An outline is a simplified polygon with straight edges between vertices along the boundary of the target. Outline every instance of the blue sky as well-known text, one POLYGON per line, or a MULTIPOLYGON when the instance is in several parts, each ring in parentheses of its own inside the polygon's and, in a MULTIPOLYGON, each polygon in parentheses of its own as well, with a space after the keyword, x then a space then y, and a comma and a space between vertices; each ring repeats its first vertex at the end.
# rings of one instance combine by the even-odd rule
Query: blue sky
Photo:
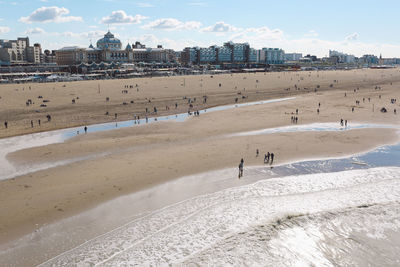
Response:
POLYGON ((360 56, 364 54, 381 54, 385 57, 400 57, 400 43, 398 11, 400 10, 400 1, 390 0, 346 0, 305 0, 301 1, 293 0, 267 1, 255 0, 242 1, 238 0, 191 0, 187 1, 169 0, 0 0, 0 39, 14 39, 18 36, 29 36, 32 42, 40 42, 44 49, 56 49, 69 45, 89 46, 91 40, 95 43, 107 30, 109 25, 110 29, 123 43, 140 41, 148 46, 162 45, 167 48, 181 49, 187 46, 197 46, 222 45, 224 41, 249 42, 252 47, 281 47, 287 52, 297 52, 308 53, 324 56, 328 54, 329 48, 360 56))

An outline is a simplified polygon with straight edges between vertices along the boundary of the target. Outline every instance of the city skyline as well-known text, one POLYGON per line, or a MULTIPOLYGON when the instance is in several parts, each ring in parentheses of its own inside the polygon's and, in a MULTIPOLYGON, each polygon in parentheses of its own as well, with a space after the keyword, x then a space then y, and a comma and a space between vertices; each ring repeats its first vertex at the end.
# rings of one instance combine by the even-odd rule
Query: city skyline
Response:
POLYGON ((303 4, 299 1, 283 2, 247 1, 246 3, 235 1, 219 1, 215 3, 211 1, 163 1, 159 0, 143 1, 109 0, 85 1, 46 0, 26 1, 4 1, 0 1, 3 11, 0 15, 0 39, 14 39, 18 36, 29 36, 32 42, 40 42, 43 49, 59 49, 64 46, 75 45, 86 47, 90 44, 90 39, 94 44, 109 28, 125 44, 139 41, 154 48, 158 43, 167 48, 180 50, 188 46, 201 46, 205 47, 231 40, 235 42, 246 42, 258 49, 264 47, 279 47, 288 52, 300 52, 304 54, 314 54, 320 57, 327 56, 330 49, 360 56, 364 54, 381 54, 385 57, 400 57, 400 37, 390 33, 395 31, 398 24, 396 20, 396 7, 400 7, 400 3, 393 1, 382 1, 378 3, 371 1, 338 1, 323 3, 313 0, 303 4))

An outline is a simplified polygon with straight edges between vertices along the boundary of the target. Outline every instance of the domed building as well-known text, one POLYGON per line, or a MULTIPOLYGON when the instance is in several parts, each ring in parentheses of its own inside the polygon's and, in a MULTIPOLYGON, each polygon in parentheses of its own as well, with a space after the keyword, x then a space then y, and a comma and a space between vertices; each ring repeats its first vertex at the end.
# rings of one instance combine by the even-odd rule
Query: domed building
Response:
POLYGON ((169 49, 165 49, 160 46, 156 48, 147 48, 138 42, 130 46, 129 42, 123 50, 121 41, 117 38, 109 31, 104 35, 104 37, 98 40, 95 47, 91 44, 86 48, 75 46, 62 48, 56 51, 56 61, 58 65, 76 65, 97 63, 95 64, 103 63, 103 65, 106 63, 115 65, 118 63, 124 63, 145 62, 152 63, 161 62, 159 63, 174 61, 175 57, 175 52, 169 49))
POLYGON ((120 40, 114 37, 114 36, 109 30, 104 36, 104 37, 98 40, 97 43, 97 48, 100 49, 120 50, 122 48, 122 44, 120 40))
POLYGON ((56 51, 56 59, 58 64, 63 65, 73 65, 83 63, 91 64, 92 63, 102 63, 100 62, 109 63, 130 63, 134 62, 133 50, 130 44, 127 45, 125 49, 122 49, 122 45, 121 41, 117 38, 109 31, 100 39, 96 42, 96 49, 92 44, 87 48, 82 48, 74 46, 72 47, 65 47, 61 49, 56 51))

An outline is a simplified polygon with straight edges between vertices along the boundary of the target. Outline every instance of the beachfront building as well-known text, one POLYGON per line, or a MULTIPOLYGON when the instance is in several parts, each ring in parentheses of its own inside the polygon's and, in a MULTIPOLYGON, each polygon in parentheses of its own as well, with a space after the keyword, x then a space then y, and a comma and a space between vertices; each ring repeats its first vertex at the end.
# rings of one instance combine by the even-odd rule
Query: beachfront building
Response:
POLYGON ((396 65, 400 64, 400 58, 382 58, 381 62, 382 61, 380 64, 385 65, 396 65))
POLYGON ((75 46, 65 47, 60 49, 56 51, 56 61, 58 65, 78 65, 82 63, 98 63, 103 62, 107 63, 116 62, 121 62, 126 63, 133 62, 133 54, 132 47, 128 44, 125 49, 122 49, 122 44, 120 40, 116 38, 109 30, 104 36, 104 37, 98 40, 95 48, 91 43, 88 48, 84 48, 75 46))
POLYGON ((21 37, 16 40, 8 40, 0 39, 0 65, 26 64, 30 63, 37 64, 41 63, 41 55, 42 53, 40 44, 36 43, 32 46, 30 46, 29 39, 28 37, 21 37))
POLYGON ((301 57, 302 58, 303 57, 302 53, 285 53, 285 61, 299 61, 301 57))
POLYGON ((278 48, 263 48, 259 50, 258 51, 258 59, 260 63, 271 64, 283 64, 285 61, 285 54, 283 50, 278 48))
POLYGON ((356 56, 347 54, 333 50, 329 50, 329 57, 331 62, 340 63, 355 63, 355 57, 356 56))
POLYGON ((187 47, 182 51, 181 56, 181 62, 188 65, 193 65, 198 63, 198 50, 201 48, 197 47, 187 47))
MULTIPOLYGON (((176 62, 176 58, 175 51, 171 49, 165 49, 160 45, 158 45, 157 48, 147 48, 144 54, 141 50, 142 57, 146 57, 144 62, 153 63, 159 63, 176 62)), ((134 53, 135 55, 135 51, 134 49, 134 53)))
POLYGON ((258 53, 256 49, 250 48, 249 49, 248 58, 248 62, 253 63, 257 63, 258 61, 258 53))
POLYGON ((379 64, 379 58, 377 56, 373 55, 364 55, 360 58, 359 59, 359 63, 369 65, 375 65, 379 64))
POLYGON ((208 48, 200 48, 198 52, 199 63, 202 64, 215 64, 217 61, 217 51, 215 46, 212 46, 208 48))
POLYGON ((250 47, 248 43, 234 43, 230 41, 231 42, 228 42, 224 43, 224 47, 227 47, 231 49, 232 53, 231 63, 244 63, 248 62, 249 57, 248 56, 250 47))
POLYGON ((232 61, 232 52, 231 48, 223 46, 217 48, 218 56, 217 61, 220 63, 228 63, 232 61))
POLYGON ((203 64, 235 64, 256 63, 258 59, 258 55, 256 50, 250 47, 248 43, 239 43, 227 42, 222 46, 211 46, 207 48, 192 47, 188 47, 184 49, 181 53, 181 63, 189 65, 198 64, 202 65, 203 64))
POLYGON ((104 37, 98 40, 95 47, 91 44, 88 48, 84 48, 75 46, 62 48, 56 51, 56 61, 58 65, 78 65, 82 63, 90 64, 103 62, 106 63, 129 63, 140 62, 151 63, 158 62, 156 63, 175 62, 175 54, 173 50, 165 49, 160 45, 155 48, 147 48, 139 42, 136 42, 132 47, 128 42, 127 47, 123 48, 121 41, 114 36, 109 30, 104 36, 104 37))
POLYGON ((45 63, 52 64, 56 63, 56 55, 55 50, 53 50, 51 51, 46 49, 43 54, 43 58, 42 62, 45 63))

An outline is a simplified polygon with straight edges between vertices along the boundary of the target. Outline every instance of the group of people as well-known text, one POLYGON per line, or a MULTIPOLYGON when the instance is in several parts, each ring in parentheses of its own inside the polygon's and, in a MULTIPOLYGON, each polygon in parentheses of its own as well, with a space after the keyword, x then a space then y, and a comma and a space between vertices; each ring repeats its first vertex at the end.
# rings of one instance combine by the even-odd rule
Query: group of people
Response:
POLYGON ((293 124, 297 124, 298 120, 298 117, 296 116, 291 116, 291 123, 293 124))
POLYGON ((340 125, 343 126, 347 127, 347 120, 345 120, 341 119, 340 121, 340 125))
MULTIPOLYGON (((8 129, 9 124, 8 121, 4 121, 4 125, 5 129, 8 129)), ((51 115, 47 114, 46 117, 48 122, 52 121, 51 120, 51 115)), ((30 124, 31 128, 34 128, 34 120, 30 120, 30 124)), ((41 126, 41 119, 38 119, 37 122, 38 126, 41 126)))
MULTIPOLYGON (((274 153, 267 152, 264 156, 264 164, 266 164, 268 163, 272 165, 275 157, 274 153)), ((240 161, 238 168, 239 172, 239 176, 238 174, 239 180, 243 175, 244 163, 244 159, 242 158, 240 161)), ((259 149, 256 149, 256 157, 260 156, 259 155, 259 149)))
POLYGON ((274 153, 266 152, 268 153, 264 155, 264 163, 266 164, 268 163, 273 164, 275 154, 274 156, 274 153))
MULTIPOLYGON (((31 123, 31 128, 35 127, 34 126, 34 123, 32 119, 30 123, 31 123)), ((41 126, 41 121, 42 120, 38 119, 38 126, 41 126)))

